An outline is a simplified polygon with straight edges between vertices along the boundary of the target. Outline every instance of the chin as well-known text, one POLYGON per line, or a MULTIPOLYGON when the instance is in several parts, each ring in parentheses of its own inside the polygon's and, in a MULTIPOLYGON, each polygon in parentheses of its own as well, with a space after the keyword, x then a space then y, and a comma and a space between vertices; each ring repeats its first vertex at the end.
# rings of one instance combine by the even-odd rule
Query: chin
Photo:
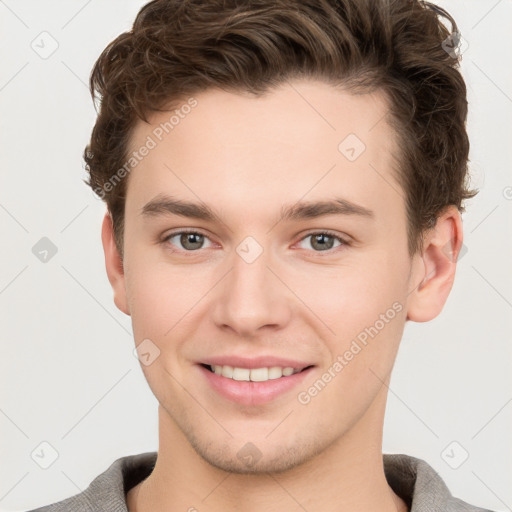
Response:
POLYGON ((263 445, 249 441, 234 441, 218 445, 213 442, 206 444, 189 438, 189 442, 200 457, 212 466, 224 471, 237 474, 258 475, 258 474, 281 473, 288 471, 301 465, 313 458, 325 448, 318 441, 314 442, 302 440, 293 446, 287 446, 279 441, 274 444, 267 441, 263 445))

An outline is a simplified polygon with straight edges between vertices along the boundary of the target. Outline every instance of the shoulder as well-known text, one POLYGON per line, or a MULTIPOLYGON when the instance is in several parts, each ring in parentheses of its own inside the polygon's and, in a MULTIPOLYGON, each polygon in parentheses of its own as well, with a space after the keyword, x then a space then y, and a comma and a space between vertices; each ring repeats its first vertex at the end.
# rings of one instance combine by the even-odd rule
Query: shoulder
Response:
POLYGON ((140 454, 125 456, 116 460, 102 473, 96 477, 84 491, 61 501, 32 510, 27 512, 96 512, 100 510, 107 512, 127 512, 126 501, 126 492, 150 474, 156 461, 157 452, 148 452, 140 454))
POLYGON ((408 505, 411 512, 494 512, 490 510, 471 505, 452 495, 439 474, 424 460, 404 454, 383 454, 384 469, 388 483, 395 493, 399 495, 408 505))

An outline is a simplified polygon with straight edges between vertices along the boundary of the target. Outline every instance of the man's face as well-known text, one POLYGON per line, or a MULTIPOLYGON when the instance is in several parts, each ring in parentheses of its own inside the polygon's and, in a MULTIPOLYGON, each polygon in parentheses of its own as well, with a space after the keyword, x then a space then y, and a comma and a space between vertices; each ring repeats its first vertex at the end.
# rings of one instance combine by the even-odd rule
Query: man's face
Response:
POLYGON ((168 121, 173 112, 154 114, 150 125, 139 122, 133 135, 131 150, 157 143, 130 173, 125 212, 124 280, 127 308, 132 318, 136 346, 145 341, 155 359, 142 369, 169 425, 183 433, 199 455, 218 468, 238 472, 284 470, 307 461, 333 444, 369 431, 378 439, 386 392, 385 380, 389 377, 405 324, 408 292, 414 287, 407 247, 406 216, 402 187, 393 179, 394 155, 397 151, 394 133, 385 120, 387 105, 380 94, 354 96, 317 81, 298 81, 271 91, 261 98, 213 90, 194 96, 198 103, 167 134, 158 126, 168 121), (209 207, 217 216, 211 219, 181 216, 147 205, 164 197, 209 207), (299 207, 305 203, 334 202, 339 198, 356 204, 370 212, 325 213, 299 207), (302 372, 278 377, 287 366, 302 372), (281 217, 282 212, 291 208, 298 214, 281 217))

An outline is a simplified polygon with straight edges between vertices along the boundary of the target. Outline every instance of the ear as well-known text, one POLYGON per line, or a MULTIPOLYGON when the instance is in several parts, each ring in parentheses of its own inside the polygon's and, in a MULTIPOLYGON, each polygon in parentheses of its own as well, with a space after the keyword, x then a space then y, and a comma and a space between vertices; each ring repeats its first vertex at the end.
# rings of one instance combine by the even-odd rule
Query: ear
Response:
POLYGON ((414 289, 409 295, 407 314, 407 320, 418 322, 424 322, 429 321, 439 315, 447 299, 453 284, 458 256, 462 246, 463 238, 463 230, 460 214, 456 206, 450 205, 439 215, 435 226, 424 235, 424 248, 422 253, 414 256, 409 289, 414 289))
POLYGON ((102 227, 102 241, 105 257, 106 272, 114 293, 114 301, 118 309, 130 316, 130 314, 127 302, 125 282, 125 277, 122 259, 120 255, 115 242, 112 218, 108 210, 104 217, 102 227))

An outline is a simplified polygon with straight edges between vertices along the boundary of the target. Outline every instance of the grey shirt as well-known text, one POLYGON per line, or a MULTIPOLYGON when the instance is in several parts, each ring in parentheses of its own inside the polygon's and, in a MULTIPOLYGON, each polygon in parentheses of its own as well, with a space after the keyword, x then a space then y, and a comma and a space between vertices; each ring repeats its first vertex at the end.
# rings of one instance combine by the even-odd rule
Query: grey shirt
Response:
MULTIPOLYGON (((403 454, 383 454, 385 476, 392 490, 405 501, 411 512, 493 512, 488 509, 484 509, 470 505, 460 499, 453 497, 443 481, 433 468, 423 460, 403 454)), ((130 489, 149 476, 153 469, 157 458, 157 452, 148 452, 140 454, 127 456, 118 459, 104 472, 95 478, 83 492, 53 504, 28 512, 128 512, 126 504, 126 494, 130 489)))

